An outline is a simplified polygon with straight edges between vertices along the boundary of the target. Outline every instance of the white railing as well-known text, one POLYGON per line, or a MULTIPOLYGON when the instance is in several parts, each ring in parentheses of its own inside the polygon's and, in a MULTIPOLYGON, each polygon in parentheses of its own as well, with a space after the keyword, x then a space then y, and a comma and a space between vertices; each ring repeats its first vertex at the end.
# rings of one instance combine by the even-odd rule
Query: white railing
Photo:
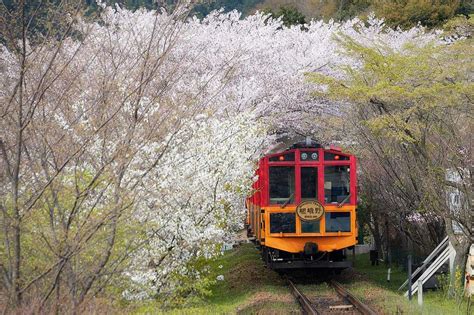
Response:
MULTIPOLYGON (((446 238, 428 257, 423 263, 424 264, 413 273, 412 278, 422 270, 425 270, 412 285, 411 290, 411 295, 417 292, 419 288, 419 284, 423 285, 427 281, 449 260, 450 273, 452 274, 454 271, 454 261, 456 254, 455 249, 446 238), (435 258, 432 263, 429 262, 435 258)), ((408 283, 408 279, 402 286, 401 289, 408 283)), ((408 297, 409 293, 407 290, 404 295, 408 297)))
MULTIPOLYGON (((435 257, 448 246, 449 242, 448 240, 448 236, 446 236, 441 242, 430 254, 422 263, 422 265, 415 270, 412 275, 412 279, 416 278, 417 275, 421 272, 426 269, 426 268, 435 257)), ((398 288, 399 292, 401 290, 407 285, 409 280, 408 279, 398 288)))

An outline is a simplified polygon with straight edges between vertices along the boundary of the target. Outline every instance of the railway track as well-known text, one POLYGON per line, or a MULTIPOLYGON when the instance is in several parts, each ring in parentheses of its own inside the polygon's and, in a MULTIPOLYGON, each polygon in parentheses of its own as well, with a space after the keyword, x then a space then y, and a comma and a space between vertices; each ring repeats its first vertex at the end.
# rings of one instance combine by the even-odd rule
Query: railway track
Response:
POLYGON ((295 284, 291 280, 287 279, 291 291, 302 308, 304 314, 312 315, 335 314, 354 314, 373 315, 377 315, 377 313, 354 296, 339 283, 331 279, 328 283, 335 291, 338 295, 329 297, 325 296, 315 299, 311 299, 301 292, 295 284))

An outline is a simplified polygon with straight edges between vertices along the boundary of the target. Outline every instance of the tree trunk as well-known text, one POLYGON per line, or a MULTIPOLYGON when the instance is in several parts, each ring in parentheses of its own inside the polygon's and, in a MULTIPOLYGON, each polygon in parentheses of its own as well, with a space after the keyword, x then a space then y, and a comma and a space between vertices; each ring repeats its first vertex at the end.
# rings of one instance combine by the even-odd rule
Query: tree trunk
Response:
POLYGON ((371 227, 373 238, 374 236, 375 248, 377 250, 379 257, 380 258, 383 253, 382 242, 380 230, 379 226, 379 222, 376 216, 372 214, 372 221, 373 227, 371 227))
MULTIPOLYGON (((471 237, 464 235, 456 235, 453 230, 452 225, 453 221, 449 218, 445 218, 447 235, 448 235, 450 241, 456 252, 456 255, 454 264, 455 272, 459 270, 462 278, 464 278, 466 262, 470 247, 471 243, 471 237)), ((453 296, 456 282, 455 274, 451 274, 450 277, 450 284, 449 295, 453 296)))
POLYGON ((22 157, 24 120, 23 122, 24 82, 26 67, 26 20, 25 13, 26 7, 24 1, 20 2, 22 25, 21 50, 19 55, 20 61, 20 73, 18 87, 18 110, 16 126, 17 130, 16 139, 16 148, 14 156, 14 164, 11 185, 12 183, 13 207, 13 220, 12 224, 13 236, 13 263, 11 267, 12 283, 10 290, 11 301, 14 306, 19 306, 21 303, 21 292, 20 288, 21 276, 21 221, 19 195, 20 175, 22 157))

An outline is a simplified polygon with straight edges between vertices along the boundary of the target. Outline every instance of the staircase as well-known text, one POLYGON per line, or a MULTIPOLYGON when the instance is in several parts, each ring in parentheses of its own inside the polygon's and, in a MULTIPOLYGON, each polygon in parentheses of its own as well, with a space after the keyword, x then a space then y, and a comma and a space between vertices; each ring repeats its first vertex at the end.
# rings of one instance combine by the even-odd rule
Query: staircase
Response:
MULTIPOLYGON (((421 280, 422 285, 432 277, 439 268, 445 264, 449 260, 450 273, 452 274, 454 271, 454 261, 456 253, 454 248, 449 241, 447 236, 433 251, 423 262, 421 266, 414 271, 412 275, 412 285, 411 289, 412 295, 418 291, 418 281, 421 280)), ((409 281, 407 280, 400 286, 399 290, 401 290, 407 285, 409 281)), ((409 293, 407 289, 404 295, 408 296, 409 293)))

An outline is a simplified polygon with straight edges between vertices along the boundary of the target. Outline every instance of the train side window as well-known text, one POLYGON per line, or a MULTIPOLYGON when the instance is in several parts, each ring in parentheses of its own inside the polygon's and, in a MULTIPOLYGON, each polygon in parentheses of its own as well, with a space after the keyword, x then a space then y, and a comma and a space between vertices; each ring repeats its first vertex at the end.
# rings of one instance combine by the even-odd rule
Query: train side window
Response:
POLYGON ((295 213, 270 213, 270 233, 295 233, 296 231, 296 222, 295 213))
POLYGON ((350 212, 328 212, 325 214, 326 222, 326 232, 350 232, 350 212))
POLYGON ((325 203, 349 203, 350 187, 350 166, 326 166, 325 168, 324 179, 325 203))
POLYGON ((270 186, 269 184, 270 204, 289 204, 293 203, 295 196, 295 172, 293 166, 273 166, 269 168, 269 178, 270 186))
POLYGON ((317 168, 313 167, 302 167, 301 170, 301 198, 304 202, 304 200, 317 199, 317 168))
POLYGON ((302 219, 301 224, 301 232, 304 233, 319 233, 320 231, 320 221, 303 221, 302 219))

